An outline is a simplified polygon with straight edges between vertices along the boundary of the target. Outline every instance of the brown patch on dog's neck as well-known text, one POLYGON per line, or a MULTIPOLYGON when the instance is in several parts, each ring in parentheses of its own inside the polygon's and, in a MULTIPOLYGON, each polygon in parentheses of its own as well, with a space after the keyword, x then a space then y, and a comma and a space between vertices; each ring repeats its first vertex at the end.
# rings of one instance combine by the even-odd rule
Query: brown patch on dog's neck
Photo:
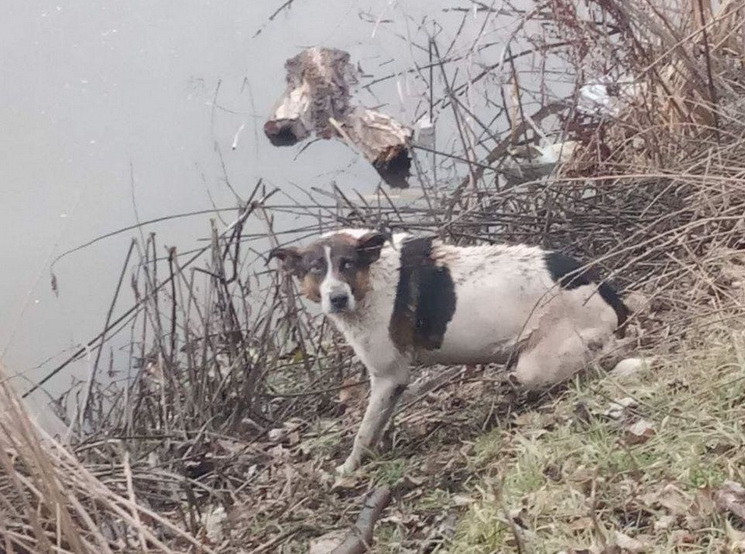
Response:
POLYGON ((359 268, 355 276, 354 284, 350 283, 355 299, 359 302, 363 300, 365 296, 370 290, 370 271, 369 267, 359 268))

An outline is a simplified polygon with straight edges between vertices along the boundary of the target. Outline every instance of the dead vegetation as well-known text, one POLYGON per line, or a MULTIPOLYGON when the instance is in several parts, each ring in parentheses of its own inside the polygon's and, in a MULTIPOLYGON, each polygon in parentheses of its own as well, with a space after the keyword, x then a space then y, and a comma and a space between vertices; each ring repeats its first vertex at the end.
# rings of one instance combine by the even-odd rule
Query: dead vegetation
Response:
MULTIPOLYGON (((389 552, 708 551, 743 549, 742 490, 742 310, 745 191, 745 109, 742 100, 744 4, 736 2, 547 1, 510 13, 509 39, 496 48, 489 38, 506 13, 477 2, 467 7, 460 30, 475 13, 483 34, 449 37, 421 24, 417 50, 427 58, 408 74, 422 98, 412 122, 425 115, 443 136, 414 143, 413 165, 421 197, 411 203, 382 186, 372 198, 336 190, 333 199, 316 192, 302 202, 257 184, 243 199, 229 222, 215 223, 207 243, 193 251, 164 250, 154 235, 135 245, 121 273, 130 279, 136 302, 130 310, 112 311, 106 329, 87 346, 98 353, 92 375, 105 363, 100 353, 118 338, 127 344, 127 363, 109 366, 110 380, 92 380, 59 401, 71 434, 63 443, 42 442, 10 391, 3 389, 0 523, 6 552, 302 552, 344 540, 370 492, 389 485, 394 499, 377 523, 376 549, 389 552), (388 440, 396 445, 351 478, 337 481, 331 471, 351 440, 365 386, 361 368, 325 322, 300 302, 291 283, 264 266, 264 252, 280 243, 302 239, 337 223, 436 233, 454 242, 499 241, 541 243, 596 261, 627 290, 643 293, 642 314, 629 329, 637 351, 657 354, 653 369, 623 381, 616 377, 585 378, 543 395, 516 395, 499 389, 493 368, 465 368, 402 411, 388 440)), ((462 17, 456 9, 442 17, 462 17)))
POLYGON ((373 166, 385 182, 392 187, 407 188, 411 162, 410 155, 412 129, 381 112, 352 104, 351 99, 353 91, 359 80, 359 73, 350 60, 349 54, 337 49, 313 47, 306 49, 286 62, 287 78, 287 88, 263 127, 266 135, 275 147, 293 145, 307 138, 313 132, 317 137, 325 139, 337 137, 359 151, 373 166))

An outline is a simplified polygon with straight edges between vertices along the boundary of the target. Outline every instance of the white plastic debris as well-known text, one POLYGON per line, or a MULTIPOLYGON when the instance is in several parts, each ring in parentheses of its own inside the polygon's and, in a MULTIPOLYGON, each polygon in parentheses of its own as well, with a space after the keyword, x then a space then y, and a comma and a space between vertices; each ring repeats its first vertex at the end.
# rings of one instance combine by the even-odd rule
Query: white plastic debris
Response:
POLYGON ((596 82, 583 85, 579 90, 578 109, 585 114, 618 117, 627 106, 641 95, 643 91, 642 85, 626 75, 615 78, 606 75, 600 78, 596 82))
POLYGON ((551 173, 559 165, 568 163, 581 144, 577 141, 571 140, 552 143, 544 139, 540 145, 521 145, 510 150, 511 159, 504 163, 501 169, 507 180, 514 184, 538 179, 551 173))
POLYGON ((436 144, 435 129, 434 123, 430 119, 429 117, 425 115, 416 122, 415 129, 415 141, 417 145, 425 148, 434 149, 436 144))

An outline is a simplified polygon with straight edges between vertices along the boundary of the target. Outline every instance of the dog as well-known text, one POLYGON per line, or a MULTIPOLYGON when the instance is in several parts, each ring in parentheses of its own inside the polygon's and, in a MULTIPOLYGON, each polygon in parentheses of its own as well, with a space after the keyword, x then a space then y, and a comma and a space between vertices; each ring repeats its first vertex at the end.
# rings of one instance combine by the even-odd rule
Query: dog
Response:
POLYGON ((411 366, 435 364, 507 364, 512 382, 531 389, 554 385, 574 375, 587 364, 597 352, 613 343, 615 332, 623 326, 630 312, 615 290, 578 261, 559 252, 526 245, 452 246, 434 237, 397 233, 391 236, 370 229, 343 229, 326 234, 305 248, 279 247, 271 251, 268 259, 279 258, 283 268, 298 279, 303 296, 317 304, 343 334, 369 372, 371 395, 351 452, 337 471, 342 474, 355 471, 380 437, 397 402, 409 383, 411 366))

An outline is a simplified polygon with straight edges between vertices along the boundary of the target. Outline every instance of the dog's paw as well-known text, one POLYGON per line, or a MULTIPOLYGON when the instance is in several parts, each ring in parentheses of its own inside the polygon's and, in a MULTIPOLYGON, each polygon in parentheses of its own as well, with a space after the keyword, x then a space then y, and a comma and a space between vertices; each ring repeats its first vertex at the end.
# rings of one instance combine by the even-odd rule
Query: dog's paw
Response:
POLYGON ((337 475, 341 476, 345 476, 350 474, 354 472, 360 465, 359 461, 354 459, 348 458, 344 463, 336 467, 336 471, 337 475))
POLYGON ((503 376, 501 384, 506 390, 513 391, 517 391, 525 387, 520 381, 516 373, 514 372, 510 372, 503 376))

